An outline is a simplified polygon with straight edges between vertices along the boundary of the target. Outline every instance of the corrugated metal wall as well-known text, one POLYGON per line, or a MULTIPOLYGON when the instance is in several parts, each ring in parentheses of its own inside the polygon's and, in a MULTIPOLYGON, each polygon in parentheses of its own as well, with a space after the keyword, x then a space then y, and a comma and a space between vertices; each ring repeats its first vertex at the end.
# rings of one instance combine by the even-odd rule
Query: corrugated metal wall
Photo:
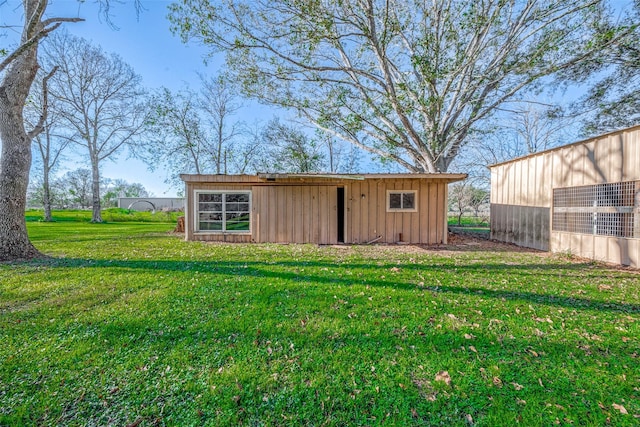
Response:
POLYGON ((634 127, 500 164, 491 167, 491 236, 495 239, 537 249, 565 252, 598 260, 640 267, 640 239, 552 231, 551 215, 553 188, 559 188, 640 180, 640 127, 634 127))

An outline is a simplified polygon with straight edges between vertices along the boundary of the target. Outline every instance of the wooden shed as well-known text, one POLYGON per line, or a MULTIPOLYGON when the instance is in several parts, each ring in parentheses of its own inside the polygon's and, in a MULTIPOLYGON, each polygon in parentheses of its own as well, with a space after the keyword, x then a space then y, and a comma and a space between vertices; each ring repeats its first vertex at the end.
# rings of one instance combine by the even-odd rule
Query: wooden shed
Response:
POLYGON ((640 125, 491 166, 491 235, 494 239, 536 249, 555 252, 562 252, 612 263, 640 267, 640 125))
POLYGON ((384 243, 403 242, 421 244, 438 244, 447 242, 447 183, 465 179, 465 174, 366 174, 362 175, 324 174, 260 174, 256 175, 180 175, 186 186, 185 223, 185 240, 240 242, 308 243, 326 244, 379 242, 384 243))

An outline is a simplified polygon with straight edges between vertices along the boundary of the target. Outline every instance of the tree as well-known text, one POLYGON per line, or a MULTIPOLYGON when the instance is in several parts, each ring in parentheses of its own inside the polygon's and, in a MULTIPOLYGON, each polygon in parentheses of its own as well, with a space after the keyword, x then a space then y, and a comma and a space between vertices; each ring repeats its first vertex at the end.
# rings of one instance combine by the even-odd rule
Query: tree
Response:
POLYGON ((168 88, 163 88, 160 92, 154 95, 151 100, 153 108, 148 120, 150 139, 149 143, 138 149, 137 153, 149 166, 153 170, 161 166, 170 171, 169 183, 179 183, 179 173, 192 173, 201 174, 212 169, 212 163, 211 148, 206 138, 206 132, 204 128, 199 109, 200 101, 196 93, 185 88, 178 93, 172 93, 168 88))
POLYGON ((602 0, 531 0, 441 1, 347 0, 337 2, 293 2, 286 0, 224 1, 184 0, 169 7, 172 29, 182 35, 184 41, 192 39, 210 46, 213 52, 225 52, 234 78, 241 83, 245 94, 267 103, 295 110, 317 127, 376 155, 393 160, 412 172, 445 172, 475 129, 501 106, 546 77, 581 62, 613 40, 599 38, 593 43, 585 43, 594 28, 589 24, 600 16, 602 0))
POLYGON ((453 184, 449 186, 449 209, 455 212, 457 217, 458 222, 458 226, 462 226, 462 217, 468 206, 469 201, 469 197, 468 184, 465 182, 453 184))
POLYGON ((73 207, 86 208, 92 206, 92 171, 85 168, 81 168, 66 173, 61 179, 63 183, 66 195, 70 203, 73 207))
POLYGON ((470 191, 469 202, 469 207, 474 211, 474 217, 478 218, 481 207, 489 203, 490 193, 486 190, 478 187, 470 186, 469 193, 470 191))
POLYGON ((346 173, 353 173, 356 171, 358 163, 359 149, 355 146, 338 139, 329 134, 318 130, 315 134, 322 144, 326 147, 327 151, 328 170, 333 173, 341 172, 346 173))
MULTIPOLYGON (((29 171, 31 164, 31 140, 43 130, 40 120, 32 130, 26 130, 23 118, 23 109, 38 69, 37 54, 40 41, 65 22, 80 22, 81 18, 54 17, 43 19, 49 0, 22 0, 24 19, 20 40, 14 49, 1 48, 3 56, 0 62, 0 73, 3 73, 0 85, 0 140, 2 144, 2 152, 0 158, 0 261, 9 261, 34 258, 42 255, 31 244, 26 230, 25 213, 29 171)), ((104 17, 109 21, 110 0, 100 0, 104 17)), ((133 2, 139 12, 139 0, 133 2)), ((46 119, 46 108, 42 120, 46 119)), ((43 88, 46 94, 46 83, 43 88)))
MULTIPOLYGON (((47 197, 50 209, 63 209, 67 207, 69 203, 64 184, 61 178, 52 175, 49 179, 47 197)), ((45 200, 43 178, 42 174, 32 174, 30 177, 29 186, 27 196, 27 207, 33 207, 44 208, 45 204, 45 200)), ((49 221, 53 220, 51 217, 49 221)))
POLYGON ((277 118, 271 120, 264 129, 262 133, 262 138, 265 144, 268 148, 268 154, 264 161, 263 166, 264 170, 272 172, 306 173, 311 172, 318 172, 322 169, 324 158, 318 143, 296 127, 281 123, 277 118))
POLYGON ((244 173, 252 168, 257 157, 261 156, 262 148, 256 133, 251 131, 243 122, 233 120, 233 116, 242 107, 231 83, 223 76, 206 78, 200 75, 201 85, 200 91, 194 91, 186 87, 175 94, 165 87, 154 95, 151 103, 154 107, 148 123, 152 131, 151 143, 136 152, 152 169, 163 167, 170 172, 167 182, 176 185, 182 185, 178 175, 182 173, 244 173))
POLYGON ((640 124, 640 0, 635 0, 633 6, 625 10, 626 15, 621 22, 614 22, 610 16, 605 15, 599 23, 598 32, 602 38, 611 38, 617 34, 621 34, 612 44, 599 55, 568 74, 569 79, 572 83, 583 82, 588 79, 595 80, 585 96, 574 105, 574 109, 580 112, 587 112, 587 117, 583 124, 583 134, 588 135, 593 135, 640 124))
POLYGON ((39 193, 44 212, 43 217, 44 221, 52 221, 51 211, 54 197, 52 193, 52 174, 58 165, 63 153, 71 142, 67 139, 57 137, 54 133, 55 126, 59 123, 60 118, 54 101, 47 97, 48 105, 48 114, 44 115, 44 109, 47 104, 44 99, 47 93, 43 91, 42 86, 45 76, 42 76, 41 79, 34 84, 30 101, 26 107, 25 118, 28 123, 34 123, 42 116, 46 117, 43 123, 43 132, 33 137, 33 148, 36 153, 34 164, 39 167, 41 175, 41 190, 39 193))
POLYGON ((455 212, 458 220, 458 226, 462 225, 462 217, 469 209, 473 210, 475 216, 477 219, 481 207, 489 202, 489 192, 482 188, 474 186, 469 180, 449 185, 449 209, 455 212))
POLYGON ((216 174, 227 173, 227 160, 229 156, 233 154, 233 145, 234 141, 242 132, 240 122, 230 122, 230 118, 239 110, 241 106, 238 102, 236 93, 233 90, 231 83, 223 76, 207 79, 201 76, 202 87, 200 100, 203 113, 209 123, 209 139, 212 149, 210 154, 214 160, 216 174))
MULTIPOLYGON (((0 62, 0 73, 4 73, 0 85, 0 141, 2 141, 2 152, 0 158, 0 261, 6 261, 35 258, 41 255, 30 242, 26 229, 25 214, 28 180, 31 163, 31 140, 42 131, 46 113, 46 101, 42 117, 31 130, 26 130, 23 115, 23 109, 38 69, 37 54, 39 42, 63 23, 81 21, 76 18, 54 18, 42 19, 47 6, 47 0, 23 0, 24 15, 25 19, 22 32, 18 46, 12 50, 6 50, 6 54, 0 62)), ((46 94, 46 79, 42 94, 46 94)))
POLYGON ((260 172, 264 170, 262 167, 264 161, 268 156, 268 149, 262 138, 262 133, 263 129, 260 122, 256 121, 250 126, 245 125, 242 134, 242 143, 236 143, 233 151, 233 155, 229 157, 229 166, 235 173, 242 174, 253 172, 260 172))
POLYGON ((51 97, 56 99, 59 113, 70 132, 65 138, 86 149, 90 161, 92 176, 92 222, 101 222, 100 173, 100 165, 102 161, 114 157, 125 146, 134 144, 141 133, 146 122, 147 109, 139 75, 117 55, 104 53, 101 48, 91 45, 87 40, 64 33, 52 37, 50 41, 45 47, 45 62, 58 65, 59 70, 53 77, 50 89, 51 97))
POLYGON ((118 198, 125 197, 150 197, 149 193, 141 183, 130 183, 122 179, 116 179, 114 180, 108 179, 103 180, 104 190, 102 191, 103 197, 102 202, 103 206, 109 206, 113 207, 117 206, 118 198))
POLYGON ((507 125, 503 127, 507 134, 511 134, 513 139, 513 143, 522 154, 531 154, 546 150, 560 145, 564 142, 572 141, 574 137, 571 133, 573 118, 569 117, 564 117, 558 109, 553 107, 537 105, 530 103, 525 103, 523 106, 513 111, 512 118, 507 125))

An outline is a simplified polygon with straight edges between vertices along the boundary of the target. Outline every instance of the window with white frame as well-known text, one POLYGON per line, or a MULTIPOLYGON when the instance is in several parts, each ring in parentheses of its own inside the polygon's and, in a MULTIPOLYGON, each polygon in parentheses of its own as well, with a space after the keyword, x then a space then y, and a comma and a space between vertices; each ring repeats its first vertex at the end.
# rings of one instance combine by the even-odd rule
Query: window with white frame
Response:
POLYGON ((197 208, 196 213, 196 231, 207 232, 246 233, 251 231, 251 191, 240 192, 212 191, 203 191, 201 192, 196 192, 197 208))
POLYGON ((417 212, 417 192, 414 190, 406 190, 402 191, 392 190, 387 190, 387 211, 392 212, 398 211, 399 212, 417 212))

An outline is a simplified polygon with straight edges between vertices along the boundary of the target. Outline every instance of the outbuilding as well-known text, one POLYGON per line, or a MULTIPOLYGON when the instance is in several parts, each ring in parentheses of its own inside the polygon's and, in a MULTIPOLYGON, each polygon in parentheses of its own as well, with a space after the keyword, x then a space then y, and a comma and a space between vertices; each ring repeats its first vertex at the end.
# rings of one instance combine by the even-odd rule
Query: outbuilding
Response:
POLYGON ((185 240, 240 242, 306 243, 328 244, 347 243, 392 243, 439 244, 447 242, 447 184, 467 178, 465 174, 368 174, 358 175, 336 174, 263 174, 253 175, 180 175, 186 186, 185 223, 185 240))
POLYGON ((491 166, 491 237, 497 240, 546 251, 565 253, 611 263, 640 267, 640 125, 491 166))
POLYGON ((172 211, 179 211, 184 209, 184 198, 169 198, 147 197, 118 197, 118 207, 125 209, 133 209, 141 211, 161 211, 165 210, 172 211))

